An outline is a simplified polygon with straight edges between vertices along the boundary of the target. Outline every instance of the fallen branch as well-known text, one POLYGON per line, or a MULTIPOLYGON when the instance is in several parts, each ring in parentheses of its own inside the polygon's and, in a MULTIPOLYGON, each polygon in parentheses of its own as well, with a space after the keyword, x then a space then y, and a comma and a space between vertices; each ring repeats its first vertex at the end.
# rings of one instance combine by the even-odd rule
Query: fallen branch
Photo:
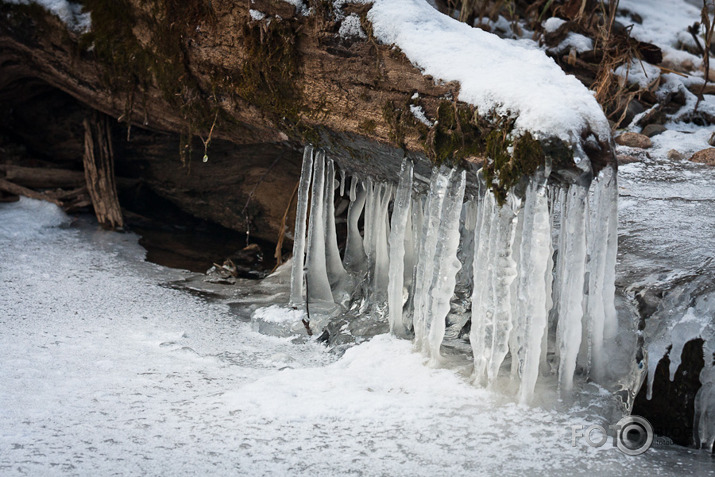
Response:
POLYGON ((45 194, 13 183, 5 179, 0 179, 0 190, 11 194, 28 197, 29 198, 47 201, 62 207, 63 203, 59 200, 45 194))

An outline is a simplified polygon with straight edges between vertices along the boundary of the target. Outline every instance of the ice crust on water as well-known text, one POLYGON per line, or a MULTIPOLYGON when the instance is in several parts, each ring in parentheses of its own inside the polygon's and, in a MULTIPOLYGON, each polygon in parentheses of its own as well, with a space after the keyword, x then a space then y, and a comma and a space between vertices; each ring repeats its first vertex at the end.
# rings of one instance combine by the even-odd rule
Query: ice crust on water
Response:
MULTIPOLYGON (((472 378, 476 384, 502 388, 503 366, 510 356, 512 390, 525 405, 533 401, 539 381, 553 382, 563 398, 571 395, 579 368, 591 378, 603 383, 609 376, 605 355, 606 341, 613 337, 617 327, 614 303, 614 275, 617 241, 617 180, 610 169, 605 169, 589 184, 575 184, 568 187, 548 185, 548 170, 542 168, 529 184, 522 199, 510 193, 504 206, 499 206, 487 188, 479 186, 477 195, 465 198, 466 172, 444 167, 433 169, 428 192, 422 196, 413 189, 413 165, 407 160, 402 164, 398 185, 351 177, 347 218, 347 241, 342 266, 335 238, 334 202, 337 187, 333 162, 317 152, 311 171, 311 153, 305 156, 303 173, 312 178, 311 207, 307 245, 309 304, 331 300, 334 295, 344 311, 355 307, 375 321, 386 321, 392 333, 403 338, 413 335, 415 348, 428 356, 430 366, 442 364, 442 346, 449 320, 462 324, 471 315, 470 340, 474 364, 472 378)), ((299 208, 307 201, 307 191, 299 188, 299 208)), ((293 261, 293 275, 299 276, 300 259, 293 261)), ((309 183, 304 176, 301 186, 309 183)))
MULTIPOLYGON (((71 221, 53 204, 23 199, 18 203, 0 204, 0 327, 0 472, 3 476, 26 475, 348 475, 352 474, 430 476, 439 475, 590 474, 617 475, 633 473, 634 459, 612 449, 610 441, 600 450, 569 442, 571 425, 600 422, 598 413, 524 408, 469 384, 453 370, 429 368, 408 341, 382 335, 352 348, 339 360, 321 344, 259 334, 235 317, 224 302, 205 299, 161 284, 186 278, 186 274, 143 261, 144 253, 133 234, 102 231, 91 218, 79 219, 72 228, 63 226, 71 221)), ((713 467, 710 458, 698 465, 690 454, 660 448, 638 459, 639 473, 704 475, 713 467)), ((273 306, 260 314, 267 323, 282 325, 300 317, 300 312, 273 306)))

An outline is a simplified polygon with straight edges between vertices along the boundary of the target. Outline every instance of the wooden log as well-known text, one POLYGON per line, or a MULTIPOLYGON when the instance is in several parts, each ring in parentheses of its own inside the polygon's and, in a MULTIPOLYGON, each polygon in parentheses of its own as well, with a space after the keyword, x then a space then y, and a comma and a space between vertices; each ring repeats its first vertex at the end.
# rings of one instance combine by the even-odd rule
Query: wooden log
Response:
POLYGON ((106 116, 96 112, 91 120, 84 119, 85 137, 84 167, 86 184, 98 222, 104 227, 110 229, 122 229, 124 225, 118 198, 114 173, 114 156, 112 147, 111 132, 106 116))
POLYGON ((80 171, 73 171, 65 169, 55 168, 37 168, 12 165, 0 165, 0 169, 5 172, 7 180, 19 185, 29 188, 38 189, 75 188, 83 185, 85 181, 84 173, 80 171))
POLYGON ((59 206, 64 204, 59 200, 37 191, 15 184, 4 179, 0 179, 0 190, 10 194, 41 200, 49 201, 59 206))

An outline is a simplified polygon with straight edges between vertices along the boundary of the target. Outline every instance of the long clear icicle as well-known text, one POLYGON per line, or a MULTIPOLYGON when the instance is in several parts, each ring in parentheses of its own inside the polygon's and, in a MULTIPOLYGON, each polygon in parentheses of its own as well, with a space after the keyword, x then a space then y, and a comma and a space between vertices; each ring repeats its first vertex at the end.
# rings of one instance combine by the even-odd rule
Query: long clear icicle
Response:
POLYGON ((307 295, 310 302, 333 302, 333 298, 327 272, 326 261, 325 230, 326 226, 324 201, 325 183, 325 153, 320 151, 315 155, 313 176, 310 218, 308 230, 308 242, 306 258, 307 266, 306 278, 307 286, 307 295))
POLYGON ((304 150, 303 160, 297 198, 297 203, 294 238, 293 253, 293 259, 291 273, 291 287, 290 304, 293 306, 300 306, 304 301, 304 273, 306 226, 306 222, 309 198, 309 192, 313 167, 313 148, 307 145, 304 150))
POLYGON ((515 212, 518 207, 518 199, 510 195, 505 206, 500 207, 497 214, 497 226, 492 282, 491 287, 492 296, 491 301, 493 318, 491 324, 491 353, 488 369, 488 381, 492 386, 496 381, 499 370, 509 350, 508 345, 512 324, 511 285, 517 274, 517 266, 512 257, 512 248, 514 240, 516 225, 516 216, 515 212))
POLYGON ((458 272, 462 266, 457 257, 457 253, 460 237, 460 219, 466 183, 466 172, 462 171, 458 177, 453 179, 447 192, 447 196, 444 201, 441 213, 441 221, 438 233, 437 249, 435 253, 434 273, 429 296, 429 314, 425 322, 429 328, 428 339, 431 361, 432 366, 439 364, 441 357, 440 350, 445 332, 445 321, 450 309, 450 302, 455 290, 456 278, 458 272))
POLYGON ((437 246, 439 225, 441 221, 442 206, 446 196, 453 172, 452 168, 446 171, 435 169, 432 174, 429 193, 425 207, 425 213, 421 236, 422 239, 415 278, 414 307, 413 323, 415 334, 415 344, 418 349, 427 349, 427 319, 429 312, 429 302, 428 295, 434 272, 434 259, 437 246))
POLYGON ((346 272, 343 266, 339 251, 337 237, 335 221, 334 195, 335 191, 335 168, 333 160, 327 160, 327 175, 325 185, 325 210, 324 210, 326 226, 325 232, 326 248, 326 265, 329 281, 332 289, 335 289, 346 276, 346 272))
POLYGON ((402 318, 403 304, 403 295, 406 239, 407 229, 410 212, 413 175, 413 166, 411 161, 405 159, 401 165, 400 178, 393 207, 393 211, 391 219, 391 228, 389 240, 389 271, 388 304, 390 331, 397 336, 406 336, 406 329, 402 318))
POLYGON ((559 252, 560 271, 562 275, 561 288, 559 295, 559 354, 560 358, 559 369, 559 388, 562 395, 572 390, 577 358, 581 343, 582 335, 583 304, 584 298, 583 294, 586 253, 585 232, 585 203, 587 195, 587 188, 577 185, 572 185, 568 190, 565 208, 565 220, 562 224, 562 247, 559 252))
POLYGON ((496 205, 492 194, 486 193, 483 200, 482 209, 475 231, 474 276, 474 287, 472 299, 472 323, 470 333, 470 341, 473 352, 474 366, 473 378, 476 384, 486 384, 487 365, 491 351, 487 346, 488 341, 490 344, 491 337, 486 336, 487 324, 492 319, 488 314, 488 306, 486 302, 490 271, 489 262, 492 246, 492 228, 496 205))
POLYGON ((344 258, 344 267, 352 272, 356 272, 365 268, 367 259, 364 250, 363 239, 360 233, 358 224, 364 208, 366 200, 366 192, 365 188, 358 184, 358 179, 353 176, 350 189, 350 202, 347 215, 347 237, 344 258))
POLYGON ((551 260, 551 231, 547 197, 545 188, 534 182, 527 189, 524 213, 525 217, 531 217, 529 232, 522 236, 520 259, 521 263, 519 291, 519 309, 523 314, 525 345, 524 361, 521 370, 521 380, 519 392, 520 402, 525 404, 531 401, 539 373, 542 350, 543 337, 547 333, 550 287, 545 279, 551 260))

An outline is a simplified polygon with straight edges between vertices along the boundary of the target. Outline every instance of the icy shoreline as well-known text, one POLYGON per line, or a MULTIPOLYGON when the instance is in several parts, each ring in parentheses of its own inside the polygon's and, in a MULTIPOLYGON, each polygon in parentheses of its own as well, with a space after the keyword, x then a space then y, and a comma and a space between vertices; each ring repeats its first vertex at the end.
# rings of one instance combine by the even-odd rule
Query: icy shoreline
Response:
POLYGON ((571 425, 600 422, 599 416, 583 410, 561 411, 521 407, 471 385, 452 370, 428 368, 422 355, 410 352, 410 343, 381 336, 350 350, 338 362, 319 345, 260 335, 229 313, 227 306, 160 285, 185 274, 144 262, 135 237, 104 232, 81 219, 73 228, 54 206, 23 199, 19 204, 0 204, 0 311, 0 410, 0 468, 4 475, 176 474, 313 475, 344 474, 391 475, 563 473, 632 472, 635 465, 643 473, 679 474, 712 471, 710 459, 683 449, 654 449, 634 460, 607 445, 600 449, 571 444, 571 425))

